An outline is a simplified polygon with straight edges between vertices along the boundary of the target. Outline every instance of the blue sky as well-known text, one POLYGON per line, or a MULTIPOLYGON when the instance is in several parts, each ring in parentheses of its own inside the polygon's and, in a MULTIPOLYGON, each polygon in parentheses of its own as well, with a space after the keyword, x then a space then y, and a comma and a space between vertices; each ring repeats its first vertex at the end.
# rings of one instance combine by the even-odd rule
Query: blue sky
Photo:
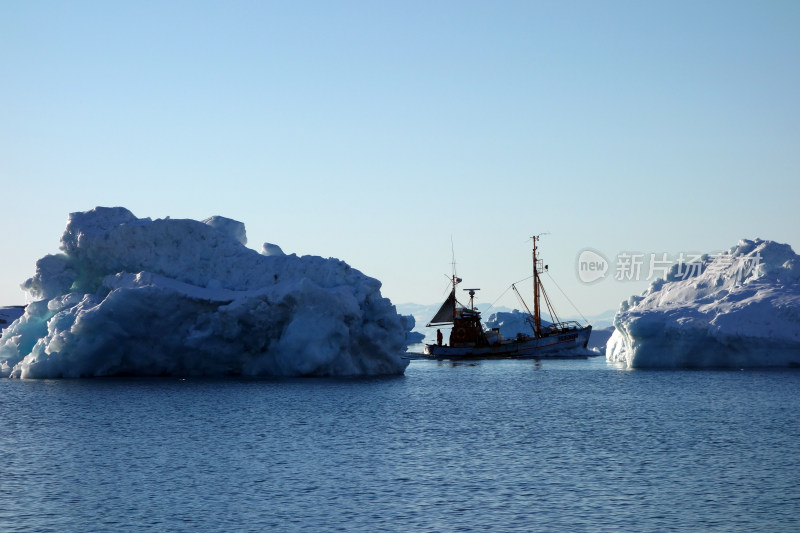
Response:
MULTIPOLYGON (((548 2, 53 2, 0 2, 0 203, 0 306, 26 300, 18 285, 33 273, 36 258, 55 252, 69 212, 122 204, 140 217, 204 218, 217 214, 244 221, 252 248, 271 241, 290 253, 338 257, 383 282, 383 294, 396 302, 434 303, 442 296, 450 270, 452 241, 459 274, 489 302, 530 272, 530 235, 544 233, 541 250, 554 278, 585 315, 617 307, 621 300, 644 289, 648 281, 580 283, 575 262, 581 250, 592 247, 613 262, 620 252, 667 253, 721 251, 745 237, 778 240, 800 250, 800 3, 792 1, 548 2)), ((516 306, 509 294, 498 304, 516 306)))

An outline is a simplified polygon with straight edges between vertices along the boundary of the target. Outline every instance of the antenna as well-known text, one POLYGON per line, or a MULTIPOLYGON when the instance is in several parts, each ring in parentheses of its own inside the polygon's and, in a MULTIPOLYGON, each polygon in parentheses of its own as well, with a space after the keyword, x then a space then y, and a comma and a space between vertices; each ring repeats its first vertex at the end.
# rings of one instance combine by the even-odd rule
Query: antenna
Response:
POLYGON ((452 274, 455 279, 456 276, 456 264, 454 250, 454 244, 453 237, 451 234, 451 258, 452 274))
POLYGON ((464 289, 462 290, 467 291, 470 297, 470 307, 473 311, 474 309, 474 298, 476 291, 477 291, 481 290, 478 288, 475 288, 471 289, 464 289))

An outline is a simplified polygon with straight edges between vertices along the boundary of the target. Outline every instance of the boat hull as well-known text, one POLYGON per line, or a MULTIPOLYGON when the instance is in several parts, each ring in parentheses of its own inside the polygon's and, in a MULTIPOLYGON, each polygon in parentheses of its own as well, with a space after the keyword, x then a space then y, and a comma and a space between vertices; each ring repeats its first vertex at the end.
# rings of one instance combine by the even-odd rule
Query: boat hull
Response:
POLYGON ((589 355, 586 348, 591 332, 591 325, 580 329, 567 331, 539 338, 515 339, 488 346, 450 346, 434 344, 425 344, 424 355, 431 358, 440 359, 495 359, 518 358, 538 358, 549 357, 556 358, 579 357, 583 358, 589 355))

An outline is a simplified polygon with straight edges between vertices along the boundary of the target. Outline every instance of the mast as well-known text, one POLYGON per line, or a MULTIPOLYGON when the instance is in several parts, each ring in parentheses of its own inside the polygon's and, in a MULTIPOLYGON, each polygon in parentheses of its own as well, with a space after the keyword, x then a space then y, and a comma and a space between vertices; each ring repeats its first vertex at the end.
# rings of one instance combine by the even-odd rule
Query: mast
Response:
POLYGON ((454 318, 456 317, 457 301, 455 296, 456 286, 458 282, 455 273, 455 263, 453 263, 454 267, 452 278, 452 315, 454 318))
POLYGON ((534 311, 533 315, 535 328, 535 335, 538 339, 542 336, 541 327, 540 304, 540 285, 539 274, 540 272, 539 263, 537 259, 537 248, 536 243, 540 236, 533 236, 533 253, 532 251, 533 259, 533 277, 534 281, 533 285, 534 297, 534 311))

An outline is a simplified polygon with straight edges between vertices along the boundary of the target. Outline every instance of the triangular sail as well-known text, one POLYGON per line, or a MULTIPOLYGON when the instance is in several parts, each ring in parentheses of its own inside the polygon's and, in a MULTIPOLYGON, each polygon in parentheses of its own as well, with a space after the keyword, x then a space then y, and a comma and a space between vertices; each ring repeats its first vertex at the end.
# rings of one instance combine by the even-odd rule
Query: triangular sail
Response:
POLYGON ((453 289, 450 294, 435 315, 427 325, 428 327, 434 325, 452 324, 454 320, 454 311, 456 299, 455 298, 455 289, 453 289))

